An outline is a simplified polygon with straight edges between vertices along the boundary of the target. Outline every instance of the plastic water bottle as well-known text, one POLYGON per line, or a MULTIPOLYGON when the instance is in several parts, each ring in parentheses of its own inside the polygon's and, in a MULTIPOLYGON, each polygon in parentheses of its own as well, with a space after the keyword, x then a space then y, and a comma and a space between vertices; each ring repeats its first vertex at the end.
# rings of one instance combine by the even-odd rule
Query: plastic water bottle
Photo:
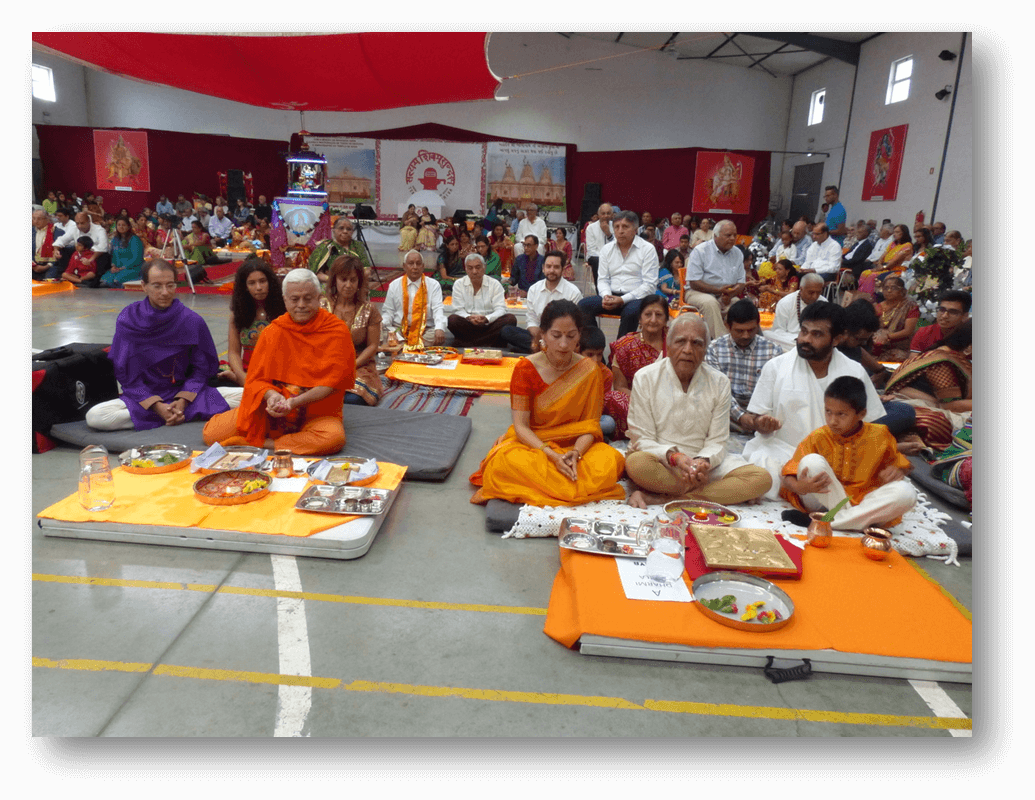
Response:
POLYGON ((113 476, 108 461, 108 452, 103 446, 93 445, 83 449, 80 454, 80 472, 78 494, 79 501, 83 508, 92 512, 108 510, 115 503, 115 492, 113 476))

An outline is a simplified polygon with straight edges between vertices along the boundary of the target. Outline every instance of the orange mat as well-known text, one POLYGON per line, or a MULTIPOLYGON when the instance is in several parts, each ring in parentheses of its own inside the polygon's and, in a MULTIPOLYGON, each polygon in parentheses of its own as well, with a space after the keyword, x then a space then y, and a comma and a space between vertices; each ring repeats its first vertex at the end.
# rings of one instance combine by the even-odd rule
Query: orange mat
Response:
MULTIPOLYGON (((525 298, 507 298, 505 302, 507 309, 521 310, 525 309, 525 298)), ((446 296, 443 300, 443 306, 452 306, 452 296, 446 296)))
POLYGON ((453 370, 440 370, 417 364, 394 361, 385 374, 387 378, 418 384, 445 388, 505 392, 509 392, 512 375, 517 363, 518 358, 504 358, 501 365, 473 365, 461 363, 453 370))
MULTIPOLYGON (((306 537, 361 517, 353 515, 321 514, 301 511, 293 508, 301 492, 273 492, 255 502, 234 506, 212 506, 194 498, 192 486, 203 474, 190 472, 188 468, 155 475, 143 475, 128 473, 116 467, 113 471, 115 483, 116 503, 104 512, 88 512, 81 507, 75 493, 40 512, 39 517, 71 522, 109 522, 127 524, 229 530, 252 533, 306 537)), ((406 466, 378 462, 380 473, 371 487, 392 490, 398 487, 406 471, 406 466)))
POLYGON ((67 281, 59 281, 55 282, 32 282, 32 296, 41 296, 55 293, 72 292, 74 288, 73 284, 67 281))
POLYGON ((584 633, 636 641, 670 643, 702 648, 733 648, 787 650, 833 650, 844 652, 961 663, 972 663, 972 623, 932 582, 923 577, 905 558, 893 552, 885 563, 864 558, 857 539, 836 536, 830 547, 822 550, 805 548, 802 580, 779 580, 778 584, 795 602, 794 620, 783 629, 761 633, 742 632, 711 621, 692 603, 637 601, 626 599, 614 559, 559 548, 561 566, 553 584, 544 633, 568 647, 573 647, 584 633))

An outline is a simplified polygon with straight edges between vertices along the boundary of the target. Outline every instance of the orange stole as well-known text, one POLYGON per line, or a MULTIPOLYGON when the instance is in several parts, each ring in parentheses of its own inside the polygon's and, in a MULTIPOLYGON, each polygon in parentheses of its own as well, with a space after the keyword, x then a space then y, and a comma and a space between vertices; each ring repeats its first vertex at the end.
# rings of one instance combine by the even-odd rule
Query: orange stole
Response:
POLYGON ((625 499, 624 490, 616 484, 624 469, 624 456, 604 442, 599 423, 603 402, 603 377, 595 361, 584 357, 550 385, 545 384, 534 366, 526 359, 519 360, 511 382, 511 404, 514 409, 529 409, 530 426, 540 439, 558 453, 568 451, 581 435, 591 434, 595 442, 578 463, 578 480, 574 482, 562 475, 543 450, 532 448, 519 440, 513 426, 496 442, 469 481, 483 488, 476 494, 483 500, 498 498, 511 502, 541 506, 570 506, 606 499, 625 499))
POLYGON ((414 346, 422 343, 426 320, 428 300, 425 278, 421 278, 420 286, 414 298, 413 308, 409 309, 408 278, 403 274, 401 287, 403 305, 402 322, 402 332, 408 345, 414 346))

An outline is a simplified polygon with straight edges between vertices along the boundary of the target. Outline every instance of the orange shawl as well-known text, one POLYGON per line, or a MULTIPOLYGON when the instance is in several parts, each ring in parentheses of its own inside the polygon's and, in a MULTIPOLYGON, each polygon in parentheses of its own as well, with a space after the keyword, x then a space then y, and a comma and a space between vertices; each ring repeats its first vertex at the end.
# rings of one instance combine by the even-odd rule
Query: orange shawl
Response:
POLYGON ((407 344, 413 346, 422 343, 426 321, 428 302, 426 279, 421 278, 420 287, 415 295, 412 311, 409 307, 408 282, 407 276, 403 275, 401 284, 403 307, 401 329, 407 344))
POLYGON ((355 351, 350 330, 346 324, 327 311, 320 309, 314 318, 304 325, 296 324, 286 312, 270 323, 259 338, 251 358, 237 420, 238 431, 252 446, 261 446, 268 435, 270 418, 266 412, 265 392, 272 390, 284 393, 278 383, 296 385, 304 390, 317 386, 329 386, 335 390, 328 396, 305 406, 307 419, 325 416, 341 416, 345 392, 355 383, 355 351))

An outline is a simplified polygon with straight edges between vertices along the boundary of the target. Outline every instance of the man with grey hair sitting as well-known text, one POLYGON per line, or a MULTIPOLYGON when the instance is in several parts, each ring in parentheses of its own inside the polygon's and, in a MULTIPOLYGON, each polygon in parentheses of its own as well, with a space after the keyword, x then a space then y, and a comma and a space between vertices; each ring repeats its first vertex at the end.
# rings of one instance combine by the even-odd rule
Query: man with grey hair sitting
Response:
POLYGON ((601 249, 597 283, 598 296, 584 298, 579 304, 587 325, 597 327, 596 317, 601 314, 620 314, 621 318, 618 334, 618 338, 635 331, 638 327, 641 302, 646 297, 656 293, 659 273, 659 260, 654 246, 636 234, 639 224, 638 214, 631 211, 622 211, 615 215, 612 226, 615 238, 601 249))
POLYGON ((452 291, 452 313, 447 320, 447 326, 459 344, 480 346, 500 344, 500 332, 506 326, 514 326, 518 322, 513 314, 507 313, 505 293, 502 284, 494 278, 485 276, 485 262, 480 254, 472 253, 465 258, 464 264, 466 275, 455 282, 452 291))
POLYGON ((800 319, 805 308, 817 301, 826 302, 822 294, 825 283, 823 277, 816 273, 807 273, 801 277, 798 290, 787 295, 778 302, 775 308, 773 326, 762 333, 765 338, 778 344, 786 351, 793 349, 800 329, 800 319))
POLYGON ((241 445, 285 449, 299 455, 324 455, 336 453, 344 446, 346 438, 342 420, 343 395, 355 384, 355 351, 349 326, 320 306, 321 286, 316 274, 307 269, 293 269, 283 279, 283 296, 287 312, 276 318, 262 331, 250 361, 240 406, 213 417, 205 426, 203 433, 205 444, 241 445))
POLYGON ((637 508, 681 498, 693 498, 727 505, 753 500, 771 489, 772 478, 764 468, 748 464, 741 456, 727 453, 731 391, 729 378, 705 362, 709 337, 705 322, 693 315, 682 315, 670 325, 667 338, 667 356, 639 370, 633 378, 628 416, 630 446, 626 461, 626 473, 639 488, 630 495, 629 504, 637 508))
POLYGON ((735 246, 737 232, 735 224, 729 219, 720 221, 715 227, 713 238, 700 244, 691 251, 687 264, 684 288, 684 303, 696 307, 701 313, 713 338, 722 335, 725 329, 723 314, 735 297, 743 293, 746 286, 746 277, 743 254, 735 246))

